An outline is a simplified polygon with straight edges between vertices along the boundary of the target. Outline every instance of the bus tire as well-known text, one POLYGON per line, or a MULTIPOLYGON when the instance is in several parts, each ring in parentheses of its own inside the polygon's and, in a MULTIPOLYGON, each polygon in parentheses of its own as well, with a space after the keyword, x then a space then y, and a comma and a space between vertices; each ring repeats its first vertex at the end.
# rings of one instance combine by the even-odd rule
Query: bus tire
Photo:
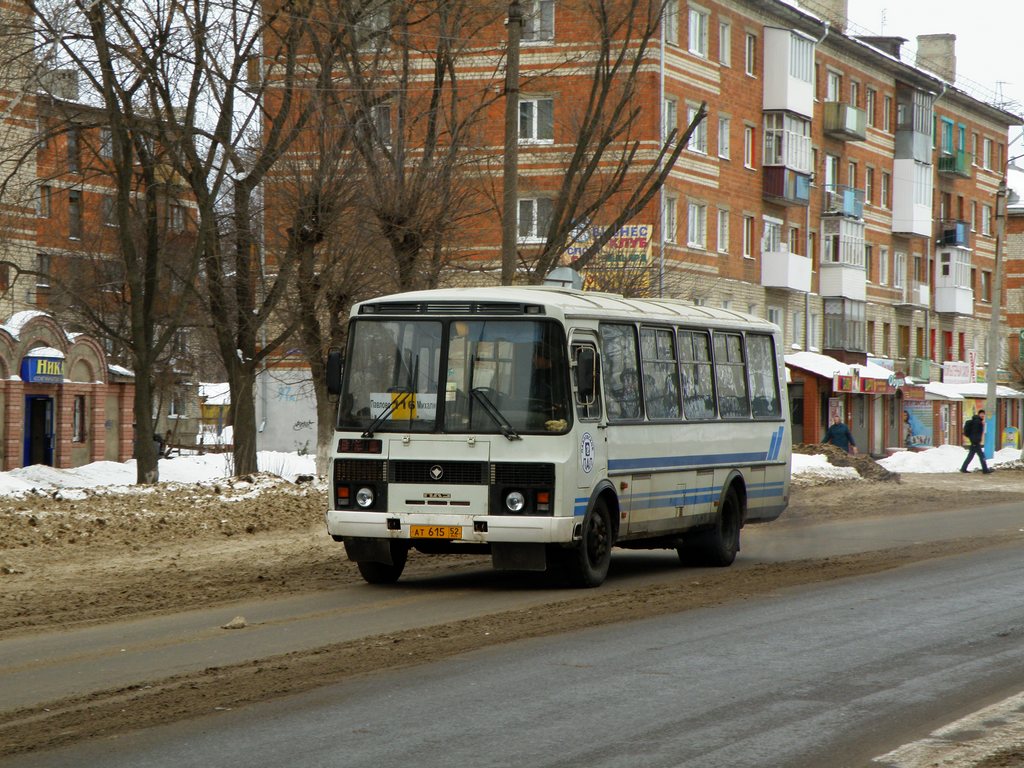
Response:
POLYGON ((691 563, 715 567, 726 567, 732 565, 740 548, 740 533, 742 514, 739 496, 734 488, 730 487, 725 495, 715 524, 709 529, 687 537, 686 543, 677 550, 682 563, 691 563))
POLYGON ((613 543, 613 532, 610 514, 605 500, 599 497, 583 521, 581 540, 576 547, 564 552, 564 562, 565 572, 570 584, 576 587, 589 588, 600 586, 604 581, 608 573, 613 543))
POLYGON ((391 584, 397 582, 404 570, 408 555, 408 549, 392 542, 390 547, 392 563, 373 561, 357 561, 357 567, 362 577, 368 584, 391 584))

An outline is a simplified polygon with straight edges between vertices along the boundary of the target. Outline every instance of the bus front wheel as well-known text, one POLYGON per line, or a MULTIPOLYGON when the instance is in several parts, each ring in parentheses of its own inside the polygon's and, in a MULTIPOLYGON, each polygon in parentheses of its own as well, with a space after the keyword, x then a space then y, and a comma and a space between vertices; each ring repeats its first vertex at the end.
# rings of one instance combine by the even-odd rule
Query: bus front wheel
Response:
POLYGON ((373 561, 357 561, 357 567, 362 577, 368 584, 389 584, 397 582, 403 571, 407 561, 408 549, 391 541, 390 546, 392 563, 373 561))
POLYGON ((572 586, 588 588, 600 586, 604 581, 608 573, 613 543, 613 534, 610 514, 607 505, 603 499, 598 499, 583 522, 581 539, 577 546, 564 552, 564 563, 566 574, 572 586))
POLYGON ((710 529, 688 536, 685 543, 677 550, 681 561, 685 564, 692 563, 717 567, 725 567, 732 564, 740 548, 740 533, 742 513, 739 496, 734 488, 730 487, 725 496, 716 522, 710 529))

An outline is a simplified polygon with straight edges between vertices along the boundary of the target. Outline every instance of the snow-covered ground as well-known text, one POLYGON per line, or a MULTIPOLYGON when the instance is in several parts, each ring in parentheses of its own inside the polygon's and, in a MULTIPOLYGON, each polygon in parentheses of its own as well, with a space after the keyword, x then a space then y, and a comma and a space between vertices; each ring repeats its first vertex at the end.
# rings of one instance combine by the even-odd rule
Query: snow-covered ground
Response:
MULTIPOLYGON (((64 499, 84 494, 84 489, 113 493, 128 493, 149 490, 135 486, 136 466, 133 460, 123 463, 103 461, 68 470, 36 465, 0 473, 0 495, 15 496, 33 492, 40 493, 59 491, 64 499)), ((205 454, 160 460, 160 483, 192 483, 211 484, 225 481, 233 475, 231 454, 205 454)), ((966 455, 966 449, 948 445, 919 452, 902 451, 878 462, 887 469, 899 473, 942 473, 958 471, 966 455)), ((260 452, 257 459, 260 470, 294 482, 298 475, 315 475, 315 460, 314 456, 275 452, 260 452)), ((832 466, 824 455, 793 454, 792 474, 804 480, 854 478, 860 477, 854 468, 832 466)), ((1020 449, 1007 448, 1000 450, 988 464, 993 467, 1020 462, 1020 449)), ((981 468, 976 458, 972 463, 972 469, 981 468)))

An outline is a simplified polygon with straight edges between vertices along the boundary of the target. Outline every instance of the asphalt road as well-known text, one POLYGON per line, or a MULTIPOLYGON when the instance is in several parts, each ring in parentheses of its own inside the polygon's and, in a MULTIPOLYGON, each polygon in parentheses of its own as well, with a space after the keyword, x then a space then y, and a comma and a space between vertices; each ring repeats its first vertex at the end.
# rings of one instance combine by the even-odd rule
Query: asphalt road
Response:
POLYGON ((834 768, 871 765, 872 758, 976 708, 1024 689, 1024 573, 1020 567, 1021 546, 1017 544, 838 582, 789 590, 776 596, 498 647, 439 663, 369 677, 237 711, 9 762, 0 765, 145 767, 276 766, 589 766, 834 768))

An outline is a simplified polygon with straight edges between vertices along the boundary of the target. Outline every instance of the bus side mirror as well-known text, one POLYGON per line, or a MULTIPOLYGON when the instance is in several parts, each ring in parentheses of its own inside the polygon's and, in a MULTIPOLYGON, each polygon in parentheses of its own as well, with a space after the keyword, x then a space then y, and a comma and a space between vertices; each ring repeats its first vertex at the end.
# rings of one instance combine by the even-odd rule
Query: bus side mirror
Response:
POLYGON ((326 382, 328 394, 336 396, 341 393, 341 383, 344 366, 342 354, 341 350, 331 350, 328 355, 327 359, 326 374, 326 382))
POLYGON ((577 392, 581 403, 589 404, 593 402, 595 395, 596 369, 596 354, 594 348, 585 346, 578 348, 576 363, 576 378, 577 392))

